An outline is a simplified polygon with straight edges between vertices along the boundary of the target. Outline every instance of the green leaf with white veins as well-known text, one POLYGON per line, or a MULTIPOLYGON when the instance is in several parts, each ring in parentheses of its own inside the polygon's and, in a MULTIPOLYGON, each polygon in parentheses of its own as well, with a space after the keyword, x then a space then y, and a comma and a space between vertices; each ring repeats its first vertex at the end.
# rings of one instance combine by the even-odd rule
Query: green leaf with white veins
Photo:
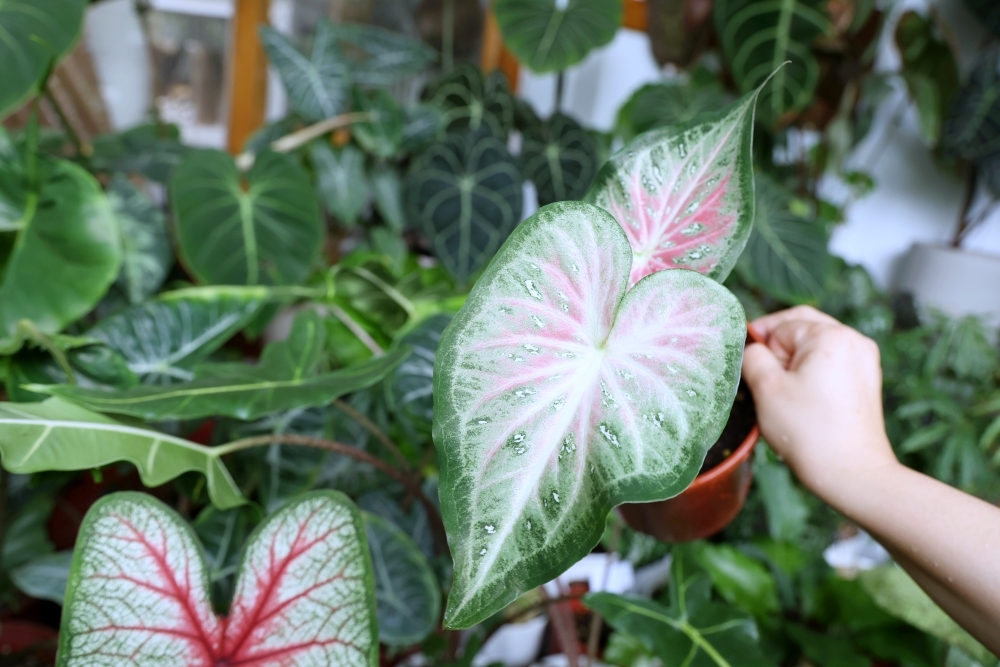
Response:
POLYGON ((618 503, 662 500, 680 493, 695 478, 707 452, 723 429, 736 393, 746 329, 744 312, 737 299, 717 282, 691 271, 660 271, 628 288, 633 256, 626 234, 609 213, 586 203, 565 202, 546 206, 518 227, 474 287, 464 307, 443 334, 434 369, 434 439, 439 455, 442 512, 455 564, 455 578, 445 618, 448 627, 468 627, 490 616, 527 590, 553 578, 588 553, 601 538, 607 513, 618 503))
POLYGON ((467 64, 459 64, 448 75, 437 82, 430 90, 429 96, 432 104, 443 112, 439 122, 448 131, 488 129, 494 136, 505 139, 514 122, 514 100, 507 86, 506 80, 502 73, 496 72, 486 76, 477 68, 467 64))
POLYGON ((333 25, 325 20, 318 24, 309 54, 304 54, 286 37, 270 27, 260 27, 260 37, 272 65, 277 69, 287 94, 290 106, 309 122, 316 122, 342 114, 348 105, 348 65, 336 41, 333 25))
POLYGON ((341 396, 372 386, 386 376, 409 352, 403 348, 338 371, 320 372, 325 357, 326 330, 319 316, 306 310, 297 317, 288 340, 272 343, 266 347, 256 366, 238 362, 203 364, 195 368, 196 379, 187 383, 162 386, 139 386, 126 391, 108 391, 65 385, 29 385, 28 390, 60 396, 100 412, 128 415, 150 420, 191 419, 216 415, 222 415, 248 420, 270 413, 294 408, 324 405, 341 396))
POLYGON ((87 332, 88 336, 109 346, 124 356, 131 371, 142 378, 144 383, 151 384, 194 379, 193 366, 203 360, 249 323, 265 304, 270 294, 267 287, 206 287, 181 290, 162 294, 154 300, 130 308, 102 320, 87 332))
POLYGON ((369 185, 365 170, 365 154, 351 143, 336 151, 327 142, 315 141, 309 145, 309 153, 317 181, 317 192, 329 213, 342 223, 349 227, 355 225, 369 197, 369 185))
POLYGON ((268 151, 259 155, 248 173, 241 175, 232 157, 217 150, 192 151, 175 170, 171 183, 171 200, 176 220, 176 232, 181 261, 201 283, 240 285, 270 284, 275 285, 296 284, 306 277, 321 249, 323 229, 318 203, 305 171, 289 156, 268 151))
POLYGON ((534 182, 537 188, 539 204, 544 205, 554 202, 580 199, 586 192, 596 175, 599 166, 596 156, 598 152, 596 139, 574 120, 558 112, 540 127, 531 127, 525 130, 521 154, 524 176, 534 182))
POLYGON ((400 149, 403 139, 405 116, 402 108, 384 89, 368 93, 355 89, 353 96, 353 108, 355 112, 368 114, 369 119, 355 123, 352 127, 353 137, 366 151, 378 158, 388 159, 394 156, 400 149))
POLYGON ((223 509, 240 505, 245 501, 219 457, 219 451, 152 430, 126 425, 54 397, 42 403, 0 403, 0 452, 4 468, 12 473, 25 474, 44 471, 89 470, 119 461, 127 461, 136 466, 143 483, 148 487, 159 486, 189 471, 201 472, 206 478, 209 495, 213 503, 223 509))
POLYGON ((122 173, 116 173, 108 188, 108 196, 120 229, 123 249, 123 265, 117 283, 132 304, 140 303, 159 289, 173 265, 174 258, 164 213, 153 202, 147 194, 138 188, 122 173))

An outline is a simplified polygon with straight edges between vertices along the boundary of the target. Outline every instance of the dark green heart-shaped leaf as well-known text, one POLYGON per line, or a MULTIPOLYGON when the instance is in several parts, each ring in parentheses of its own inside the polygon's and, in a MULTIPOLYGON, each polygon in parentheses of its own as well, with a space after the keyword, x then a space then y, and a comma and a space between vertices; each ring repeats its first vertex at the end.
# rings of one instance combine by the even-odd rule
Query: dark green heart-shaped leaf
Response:
POLYGON ((288 96, 289 105, 308 122, 315 122, 336 116, 346 111, 348 104, 348 63, 336 40, 333 24, 324 19, 318 24, 309 54, 304 54, 286 37, 269 26, 260 28, 261 38, 271 63, 277 69, 288 96))
POLYGON ((156 300, 134 306, 101 321, 87 332, 90 337, 104 343, 124 356, 131 371, 142 378, 145 383, 167 383, 178 380, 194 379, 193 366, 207 357, 236 333, 248 325, 269 298, 268 288, 208 287, 181 290, 160 295, 156 300))
POLYGON ((611 41, 621 24, 622 4, 619 0, 569 0, 565 3, 554 0, 495 0, 494 10, 506 44, 525 65, 536 72, 561 71, 581 61, 590 51, 611 41))
POLYGON ((926 143, 933 146, 940 140, 942 123, 951 106, 954 95, 958 87, 959 73, 953 52, 935 16, 922 16, 914 11, 908 11, 899 18, 895 32, 895 41, 902 58, 902 74, 918 112, 922 134, 926 143))
POLYGON ((761 289, 774 298, 787 303, 815 303, 824 295, 826 282, 833 265, 827 248, 828 234, 822 222, 808 215, 808 205, 796 199, 791 192, 765 174, 757 174, 755 187, 756 207, 753 230, 737 265, 741 277, 748 283, 761 289))
POLYGON ((516 161, 508 152, 503 142, 489 134, 468 132, 460 135, 450 135, 432 146, 414 162, 409 173, 407 185, 407 203, 411 224, 419 225, 429 241, 435 255, 459 282, 465 282, 489 261, 519 221, 522 210, 522 178, 516 161))
POLYGON ((323 230, 318 204, 304 170, 289 156, 271 152, 259 155, 250 171, 243 177, 230 156, 218 151, 203 150, 190 153, 175 172, 171 182, 171 197, 176 223, 176 232, 181 258, 188 270, 202 283, 239 285, 276 284, 294 284, 305 278, 321 249, 323 230))
POLYGON ((402 108, 384 89, 368 93, 355 89, 353 96, 353 111, 368 114, 368 119, 352 125, 352 132, 359 145, 375 157, 385 159, 393 157, 401 148, 405 118, 402 108))
POLYGON ((412 351, 411 355, 393 371, 390 381, 386 384, 392 408, 418 429, 429 432, 433 419, 433 372, 435 355, 442 333, 452 319, 451 315, 439 314, 426 319, 401 339, 401 344, 408 346, 412 351))
POLYGON ((537 189, 539 205, 544 205, 558 201, 576 200, 584 195, 595 177, 599 166, 597 162, 598 147, 595 138, 567 115, 556 113, 543 125, 529 128, 524 132, 521 156, 524 176, 534 182, 537 189))
POLYGON ((133 304, 140 303, 159 289, 173 265, 174 257, 164 214, 152 201, 146 193, 136 187, 123 174, 119 173, 114 176, 107 192, 121 233, 123 266, 116 284, 133 304))
POLYGON ((719 111, 730 102, 729 96, 715 78, 711 77, 708 82, 694 81, 686 84, 678 83, 663 83, 649 84, 638 89, 619 111, 616 123, 616 132, 626 143, 638 135, 655 128, 683 124, 691 121, 701 113, 719 111))
POLYGON ((774 78, 760 94, 758 113, 762 121, 773 127, 780 123, 786 114, 802 110, 812 103, 814 91, 820 76, 819 64, 811 49, 812 43, 831 28, 824 0, 717 0, 714 7, 716 29, 733 76, 743 93, 747 93, 759 87, 774 73, 774 78))
POLYGON ((947 152, 972 160, 982 160, 1000 151, 1000 47, 993 47, 983 54, 973 70, 967 83, 958 91, 943 129, 942 144, 947 152))
POLYGON ((325 355, 326 330, 319 317, 310 310, 297 317, 288 340, 270 344, 265 348, 259 364, 231 363, 203 364, 194 370, 196 379, 188 383, 164 386, 142 386, 121 392, 111 392, 64 385, 43 387, 31 385, 27 389, 63 397, 97 411, 135 416, 149 420, 192 419, 222 414, 244 420, 254 419, 266 414, 295 408, 324 405, 341 396, 372 386, 383 378, 408 355, 408 350, 399 350, 338 371, 320 372, 325 355))
MULTIPOLYGON (((89 312, 97 303, 118 275, 121 262, 119 231, 109 201, 94 178, 81 168, 64 160, 41 164, 42 178, 38 190, 19 189, 7 207, 0 206, 0 216, 15 209, 18 217, 10 222, 18 230, 0 287, 0 336, 13 334, 20 319, 31 320, 42 332, 55 333, 89 312)), ((7 171, 0 173, 0 180, 12 179, 16 185, 21 175, 7 171)))
POLYGON ((79 36, 87 0, 4 0, 0 5, 0 62, 0 119, 15 111, 26 98, 35 91, 41 77, 52 64, 66 54, 79 36))
POLYGON ((435 628, 440 614, 441 598, 440 587, 428 562, 416 544, 398 528, 379 516, 362 511, 373 566, 379 626, 379 641, 392 646, 407 646, 423 641, 435 628))
POLYGON ((52 398, 42 403, 0 403, 0 448, 4 468, 13 473, 26 474, 43 471, 90 470, 118 461, 126 461, 135 465, 144 484, 149 487, 159 486, 189 471, 196 471, 206 476, 209 495, 214 504, 223 509, 243 504, 243 498, 215 450, 166 434, 121 423, 58 398, 52 398))
MULTIPOLYGON (((377 515, 393 525, 404 533, 420 548, 422 553, 429 559, 434 556, 434 544, 425 507, 420 502, 410 502, 407 511, 401 506, 404 501, 398 500, 383 490, 373 490, 365 493, 357 499, 359 508, 369 513, 377 515)), ((429 497, 433 499, 437 497, 436 485, 431 488, 429 483, 425 481, 424 488, 429 497)))
POLYGON ((324 141, 313 141, 309 147, 309 153, 316 176, 318 193, 329 213, 346 226, 354 226, 368 199, 369 185, 365 170, 365 154, 352 144, 346 145, 337 151, 324 141))
POLYGON ((505 139, 513 124, 514 101, 507 86, 506 80, 500 72, 494 72, 485 77, 479 69, 467 64, 462 64, 455 67, 452 72, 437 82, 430 91, 430 101, 443 112, 442 124, 449 131, 468 129, 477 131, 486 126, 495 136, 505 139))

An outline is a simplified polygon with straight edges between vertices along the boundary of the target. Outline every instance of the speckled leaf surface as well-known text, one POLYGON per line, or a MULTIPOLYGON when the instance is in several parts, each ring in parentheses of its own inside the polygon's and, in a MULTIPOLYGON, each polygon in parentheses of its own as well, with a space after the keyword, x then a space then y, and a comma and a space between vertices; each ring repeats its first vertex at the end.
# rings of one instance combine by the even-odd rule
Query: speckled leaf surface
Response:
POLYGON ((68 586, 60 636, 58 667, 117 667, 121 665, 211 667, 238 665, 253 667, 373 666, 377 664, 377 632, 371 570, 363 525, 355 508, 345 496, 336 492, 315 492, 300 497, 261 525, 252 536, 242 560, 234 599, 228 617, 216 617, 209 600, 207 567, 192 529, 172 510, 145 494, 122 493, 104 497, 89 511, 82 527, 68 586))
POLYGON ((753 174, 751 150, 756 93, 751 93, 720 112, 704 115, 689 123, 650 131, 638 137, 613 156, 600 172, 586 199, 610 212, 624 229, 632 248, 631 285, 653 272, 679 268, 695 270, 721 282, 732 269, 749 236, 753 221, 753 174))
POLYGON ((516 229, 474 288, 464 307, 444 333, 436 358, 434 439, 440 456, 442 511, 455 564, 455 578, 445 618, 450 627, 467 627, 481 621, 529 589, 553 578, 586 554, 598 542, 608 511, 618 503, 663 500, 687 488, 725 424, 737 387, 745 333, 744 312, 735 297, 719 284, 693 271, 662 271, 644 279, 627 291, 633 255, 624 231, 607 212, 585 203, 565 202, 546 206, 516 229))

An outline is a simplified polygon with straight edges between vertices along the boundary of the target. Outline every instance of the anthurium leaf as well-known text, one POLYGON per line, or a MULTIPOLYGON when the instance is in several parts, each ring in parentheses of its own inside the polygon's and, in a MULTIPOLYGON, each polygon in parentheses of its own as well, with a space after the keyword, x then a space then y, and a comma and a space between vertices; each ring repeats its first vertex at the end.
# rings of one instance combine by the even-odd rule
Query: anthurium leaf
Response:
POLYGON ((474 131, 484 128, 504 140, 513 125, 515 104, 502 73, 494 72, 486 76, 477 68, 467 64, 460 64, 431 88, 429 97, 431 103, 443 112, 442 125, 449 131, 468 129, 474 131))
POLYGON ((488 262, 520 220, 523 205, 522 180, 517 163, 500 140, 487 133, 452 134, 429 148, 411 165, 407 185, 407 205, 412 224, 418 224, 428 239, 435 255, 459 282, 464 283, 488 262))
POLYGON ((598 149, 596 140, 574 120, 557 112, 543 125, 524 131, 521 156, 524 176, 535 183, 540 206, 559 201, 580 199, 587 191, 596 175, 598 167, 597 159, 598 149))
POLYGON ((430 565, 416 544, 397 527, 377 515, 363 512, 375 579, 375 592, 378 614, 380 641, 391 646, 407 646, 421 642, 435 629, 440 613, 441 599, 440 588, 430 565))
POLYGON ((759 174, 756 179, 756 212, 753 231, 739 262, 740 276, 749 284, 761 289, 774 298, 789 303, 816 303, 824 295, 826 282, 833 265, 827 248, 828 234, 822 222, 808 215, 803 203, 794 199, 793 194, 766 174, 759 174))
POLYGON ((983 54, 970 75, 968 81, 957 94, 943 129, 942 144, 947 152, 972 160, 982 160, 1000 151, 1000 54, 1000 47, 994 46, 983 54))
POLYGON ((824 0, 786 0, 782 2, 767 0, 719 0, 714 6, 716 29, 733 76, 743 92, 749 92, 760 86, 774 73, 773 82, 761 93, 760 116, 762 121, 772 127, 781 123, 789 113, 800 111, 812 103, 813 94, 820 77, 820 65, 811 48, 813 42, 831 29, 824 0))
POLYGON ((684 124, 692 120, 702 113, 719 111, 732 100, 713 75, 708 81, 693 80, 689 83, 676 82, 649 84, 637 90, 619 111, 616 122, 616 133, 627 142, 632 140, 635 136, 656 128, 684 124))
POLYGON ((661 500, 680 493, 695 478, 707 451, 720 435, 735 397, 745 335, 745 315, 736 298, 719 284, 693 271, 663 271, 647 277, 627 292, 632 254, 625 232, 607 212, 586 203, 564 202, 546 206, 516 229, 473 289, 465 305, 442 336, 434 369, 434 439, 439 456, 442 511, 455 564, 455 578, 445 619, 450 627, 469 627, 497 611, 525 591, 556 576, 589 552, 601 537, 609 509, 621 503, 661 500))
POLYGON ((212 503, 221 508, 234 507, 244 502, 240 492, 213 449, 155 431, 126 425, 57 398, 53 398, 41 403, 0 403, 0 448, 4 468, 13 473, 24 474, 52 470, 88 470, 118 461, 128 461, 136 466, 144 485, 151 487, 158 486, 188 471, 195 471, 205 474, 212 503))
POLYGON ((35 91, 40 79, 53 62, 65 55, 78 38, 87 4, 86 0, 8 0, 0 4, 0 31, 5 37, 0 42, 0 119, 15 111, 30 94, 35 91))
POLYGON ((977 16, 981 19, 986 27, 995 35, 1000 36, 1000 6, 991 0, 965 0, 965 5, 977 16))
POLYGON ((271 27, 260 27, 261 39, 271 63, 277 70, 287 93, 290 106, 308 122, 315 122, 336 116, 346 111, 348 104, 348 63, 336 40, 334 25, 324 19, 317 26, 310 53, 304 54, 286 37, 271 27))
POLYGON ((65 161, 51 161, 40 166, 43 176, 38 191, 24 192, 17 236, 0 285, 0 336, 13 334, 20 320, 29 319, 44 333, 56 333, 91 310, 118 275, 121 262, 118 227, 109 202, 96 180, 80 167, 65 161))
POLYGON ((200 282, 212 284, 294 284, 305 278, 322 245, 323 229, 318 206, 306 173, 289 156, 271 152, 261 153, 246 176, 241 176, 232 158, 218 150, 192 151, 175 171, 171 183, 171 199, 176 220, 176 232, 181 259, 200 282))
POLYGON ((194 378, 192 367, 217 349, 236 333, 249 324, 269 298, 268 287, 202 287, 163 293, 154 300, 132 307, 102 320, 87 332, 88 336, 107 345, 124 356, 130 370, 148 383, 161 383, 173 380, 190 380, 194 378))
POLYGON ((907 11, 899 18, 894 37, 902 59, 902 74, 917 109, 922 134, 926 143, 934 147, 940 139, 942 124, 951 107, 953 97, 958 87, 959 77, 958 66, 951 48, 943 33, 943 29, 933 14, 925 17, 914 11, 907 11))
POLYGON ((419 153, 436 139, 443 122, 443 111, 435 105, 428 103, 421 103, 404 108, 405 119, 402 150, 411 153, 419 153))
POLYGON ((30 561, 9 571, 10 579, 20 591, 33 598, 51 601, 61 605, 63 601, 71 564, 73 552, 68 550, 37 556, 30 561))
POLYGON ((117 283, 132 304, 140 303, 159 289, 171 269, 174 259, 164 214, 145 193, 134 185, 121 173, 116 173, 107 189, 109 199, 120 229, 123 263, 117 283))
POLYGON ((355 89, 353 96, 353 111, 367 114, 369 119, 352 124, 352 135, 366 151, 378 158, 387 159, 393 157, 400 149, 403 139, 403 130, 405 123, 405 117, 402 108, 386 90, 379 90, 368 93, 355 89))
POLYGON ((355 225, 362 210, 368 200, 369 185, 365 170, 365 157, 363 152, 351 143, 336 151, 327 142, 315 141, 309 146, 309 154, 317 180, 317 191, 328 212, 338 220, 348 226, 355 225))
POLYGON ((429 431, 431 427, 434 413, 433 402, 433 372, 436 352, 442 333, 453 317, 446 314, 438 314, 426 319, 401 339, 400 343, 409 347, 413 353, 393 370, 390 381, 386 383, 391 408, 418 429, 429 431))
POLYGON ((119 493, 104 497, 89 510, 80 532, 64 606, 57 666, 62 667, 121 665, 124 656, 132 664, 238 664, 250 667, 334 665, 348 667, 375 667, 379 660, 372 577, 363 524, 351 501, 338 492, 314 492, 297 498, 255 530, 242 558, 234 598, 227 617, 216 617, 210 604, 207 567, 191 527, 171 509, 146 494, 119 493))
POLYGON ((330 23, 328 27, 347 59, 352 81, 365 87, 382 88, 390 86, 404 77, 418 73, 426 68, 436 57, 434 50, 419 39, 375 26, 356 23, 335 24, 330 23))
POLYGON ((669 607, 644 598, 603 593, 590 593, 584 599, 584 603, 603 617, 612 628, 627 633, 640 640, 666 665, 686 664, 694 667, 774 667, 760 652, 756 625, 750 616, 709 599, 710 588, 704 575, 694 570, 688 556, 680 549, 674 556, 671 572, 669 607))
POLYGON ((181 163, 188 148, 181 143, 179 128, 175 125, 160 123, 137 126, 119 133, 102 135, 94 139, 90 166, 95 171, 102 172, 138 174, 158 183, 167 183, 174 168, 181 163))
POLYGON ((203 364, 195 370, 196 379, 186 383, 162 386, 139 386, 126 391, 105 391, 65 385, 47 386, 29 385, 28 389, 63 397, 97 411, 140 417, 148 420, 189 419, 218 415, 248 420, 270 413, 300 407, 323 405, 343 395, 369 387, 382 379, 410 353, 405 348, 337 371, 319 372, 325 353, 326 331, 321 319, 311 310, 297 316, 288 340, 270 344, 265 348, 259 364, 231 363, 203 364))
POLYGON ((610 42, 621 24, 622 3, 615 0, 569 0, 565 3, 554 0, 495 0, 494 11, 506 44, 522 63, 536 72, 561 71, 581 61, 592 50, 610 42))
POLYGON ((721 282, 733 268, 749 236, 753 222, 753 173, 751 149, 756 93, 751 93, 724 110, 701 116, 692 123, 653 130, 638 137, 613 156, 601 170, 586 199, 610 212, 620 223, 630 241, 633 257, 630 285, 656 271, 679 268, 693 269, 721 282))

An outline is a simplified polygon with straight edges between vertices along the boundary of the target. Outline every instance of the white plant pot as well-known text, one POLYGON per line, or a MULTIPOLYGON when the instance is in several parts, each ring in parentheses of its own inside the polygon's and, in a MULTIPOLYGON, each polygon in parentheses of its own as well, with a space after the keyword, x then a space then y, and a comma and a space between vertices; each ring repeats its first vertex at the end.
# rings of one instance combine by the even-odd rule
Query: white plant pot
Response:
POLYGON ((548 620, 547 615, 541 615, 524 622, 504 625, 489 639, 476 656, 473 662, 473 667, 480 667, 498 662, 508 667, 525 667, 532 664, 538 656, 548 620))
POLYGON ((994 329, 1000 326, 1000 257, 944 246, 915 244, 901 261, 896 276, 895 289, 912 294, 917 305, 923 311, 938 310, 952 317, 975 316, 982 318, 987 325, 994 329))

